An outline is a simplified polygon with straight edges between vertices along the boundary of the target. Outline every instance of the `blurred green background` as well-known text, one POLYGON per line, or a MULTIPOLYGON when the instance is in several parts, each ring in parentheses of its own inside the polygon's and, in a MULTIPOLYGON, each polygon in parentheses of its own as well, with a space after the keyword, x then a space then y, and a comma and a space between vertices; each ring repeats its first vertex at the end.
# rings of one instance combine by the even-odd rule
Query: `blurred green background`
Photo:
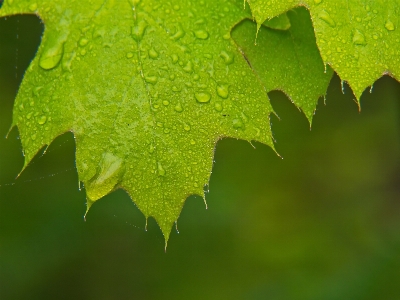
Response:
POLYGON ((268 146, 229 139, 219 141, 215 155, 215 162, 206 198, 209 207, 207 211, 200 197, 188 198, 178 222, 179 235, 174 228, 165 254, 163 237, 154 220, 150 219, 147 233, 143 216, 123 191, 115 192, 94 204, 84 223, 85 203, 85 190, 79 191, 77 173, 74 164, 74 140, 71 132, 59 137, 50 146, 45 155, 39 154, 19 178, 15 180, 24 163, 17 129, 13 129, 5 140, 11 121, 13 103, 23 74, 38 47, 43 26, 36 16, 16 16, 0 20, 0 299, 400 299, 400 84, 387 76, 375 83, 372 94, 366 91, 362 97, 360 114, 349 88, 345 86, 343 95, 339 78, 334 76, 329 88, 325 106, 320 98, 311 131, 304 115, 280 92, 269 93, 279 118, 272 116, 272 126, 280 159, 268 146))

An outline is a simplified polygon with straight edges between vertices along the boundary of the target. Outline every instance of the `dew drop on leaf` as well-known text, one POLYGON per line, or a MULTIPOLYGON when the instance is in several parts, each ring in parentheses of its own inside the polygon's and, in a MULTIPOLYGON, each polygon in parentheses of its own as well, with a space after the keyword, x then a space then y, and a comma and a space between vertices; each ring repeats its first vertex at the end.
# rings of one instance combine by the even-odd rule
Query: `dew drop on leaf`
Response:
POLYGON ((319 15, 319 18, 328 24, 329 26, 334 27, 336 26, 336 23, 335 22, 328 12, 324 10, 322 10, 319 15))
POLYGON ((366 42, 365 37, 359 30, 355 30, 355 32, 353 38, 353 43, 356 45, 366 45, 366 42))
POLYGON ((46 45, 41 56, 40 55, 39 65, 42 69, 49 70, 55 68, 60 62, 63 56, 64 52, 64 42, 50 41, 49 40, 49 45, 46 45))
POLYGON ((233 54, 229 53, 225 51, 221 51, 220 56, 223 60, 224 60, 225 64, 229 64, 233 63, 234 59, 234 58, 233 54))
POLYGON ((174 108, 175 111, 180 113, 180 112, 184 111, 183 110, 182 106, 179 102, 174 108))
POLYGON ((196 98, 197 102, 202 103, 208 103, 210 101, 211 97, 211 95, 209 93, 205 92, 200 92, 195 94, 195 100, 196 98))
POLYGON ((147 83, 154 84, 157 82, 158 78, 155 76, 145 76, 144 79, 147 83))
POLYGON ((38 120, 38 124, 40 125, 44 125, 46 123, 47 119, 48 118, 44 115, 42 115, 38 120))
POLYGON ((221 112, 223 109, 222 103, 219 101, 217 101, 214 106, 215 110, 219 112, 221 112))
POLYGON ((185 34, 185 32, 180 24, 176 25, 176 31, 171 37, 172 40, 176 41, 183 37, 185 34))
POLYGON ((87 45, 88 44, 88 40, 85 38, 83 38, 79 40, 79 46, 83 47, 87 45))
POLYGON ((234 129, 243 129, 244 125, 241 119, 239 118, 235 118, 234 120, 233 118, 232 124, 234 129))
POLYGON ((394 31, 395 29, 394 23, 392 21, 388 20, 385 24, 385 28, 389 31, 394 31))
POLYGON ((165 170, 160 162, 158 162, 158 173, 160 176, 164 176, 166 175, 166 171, 165 170))
POLYGON ((209 35, 209 33, 207 31, 203 30, 198 30, 194 31, 194 34, 197 39, 205 40, 208 39, 209 35))
POLYGON ((219 96, 224 99, 228 98, 229 93, 228 86, 226 85, 221 85, 217 86, 217 92, 218 96, 219 96))
POLYGON ((159 55, 157 51, 153 48, 149 50, 149 57, 153 59, 157 59, 159 55))
POLYGON ((133 38, 137 41, 140 41, 143 37, 144 34, 147 27, 147 23, 145 21, 141 20, 140 20, 137 25, 132 27, 131 33, 133 38))
POLYGON ((188 61, 184 68, 183 69, 185 72, 190 73, 193 71, 193 65, 191 61, 188 61))
POLYGON ((31 3, 33 4, 29 5, 29 9, 32 13, 33 12, 37 10, 37 4, 35 3, 31 3))

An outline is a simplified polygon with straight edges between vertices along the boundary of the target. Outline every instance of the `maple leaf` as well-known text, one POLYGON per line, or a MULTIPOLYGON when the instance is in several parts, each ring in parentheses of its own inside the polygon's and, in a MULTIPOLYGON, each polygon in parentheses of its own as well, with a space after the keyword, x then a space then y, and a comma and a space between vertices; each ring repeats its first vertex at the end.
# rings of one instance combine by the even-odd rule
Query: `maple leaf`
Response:
POLYGON ((344 81, 348 82, 358 101, 366 87, 370 86, 384 74, 388 74, 400 81, 400 52, 399 48, 400 38, 400 2, 395 0, 386 1, 318 0, 246 0, 250 5, 253 14, 259 26, 266 20, 281 14, 297 6, 305 6, 310 12, 316 36, 317 44, 324 62, 332 67, 344 81))
POLYGON ((267 23, 269 28, 259 34, 259 46, 252 45, 255 29, 250 21, 240 22, 252 15, 238 3, 229 1, 178 1, 173 4, 154 1, 101 1, 83 2, 79 6, 66 0, 54 2, 21 0, 17 1, 8 0, 0 11, 0 16, 27 13, 36 13, 45 23, 45 31, 37 54, 26 72, 15 103, 12 126, 18 126, 25 157, 24 169, 40 149, 49 145, 53 139, 67 131, 73 132, 76 142, 76 162, 79 178, 86 188, 88 208, 97 200, 119 188, 126 190, 146 218, 153 216, 159 225, 167 242, 172 225, 178 218, 185 200, 190 195, 196 194, 204 197, 204 188, 210 177, 215 145, 223 137, 231 137, 250 141, 258 141, 273 147, 269 118, 272 109, 266 93, 274 89, 282 89, 311 121, 317 99, 324 94, 332 74, 331 69, 326 70, 316 47, 309 16, 305 11, 281 16, 267 23), (231 39, 231 29, 238 25, 233 34, 231 39), (306 72, 313 72, 305 79, 306 72))
POLYGON ((67 131, 73 131, 76 142, 76 164, 79 176, 86 189, 89 207, 93 202, 116 189, 123 187, 146 217, 153 216, 159 225, 167 242, 172 224, 176 221, 186 198, 194 193, 204 197, 204 187, 210 178, 215 144, 220 138, 227 136, 250 141, 254 140, 273 146, 268 116, 272 110, 266 93, 230 36, 231 28, 248 15, 240 8, 228 1, 189 2, 180 1, 173 5, 157 1, 95 1, 78 4, 66 0, 54 2, 9 1, 2 6, 1 15, 35 12, 45 23, 45 30, 39 50, 26 73, 16 100, 12 126, 18 126, 25 155, 25 167, 37 152, 59 135, 67 131))

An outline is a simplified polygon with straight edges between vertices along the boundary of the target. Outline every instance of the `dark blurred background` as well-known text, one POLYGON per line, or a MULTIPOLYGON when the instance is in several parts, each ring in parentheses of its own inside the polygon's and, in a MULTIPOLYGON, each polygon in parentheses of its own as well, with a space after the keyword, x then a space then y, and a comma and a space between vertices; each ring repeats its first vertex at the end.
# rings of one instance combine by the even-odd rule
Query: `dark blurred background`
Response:
POLYGON ((24 164, 17 128, 6 137, 11 121, 13 103, 22 77, 39 44, 43 26, 36 16, 16 16, 0 20, 0 299, 400 299, 400 126, 399 122, 400 84, 387 76, 374 83, 373 92, 366 91, 362 97, 360 114, 349 87, 345 86, 343 95, 339 78, 335 75, 329 87, 325 105, 320 98, 311 132, 304 115, 280 92, 269 93, 279 118, 272 116, 272 126, 280 158, 267 146, 255 143, 255 149, 247 142, 230 139, 219 141, 215 155, 215 162, 206 199, 209 207, 207 211, 200 197, 188 198, 178 222, 179 234, 173 229, 166 254, 162 235, 154 220, 150 219, 147 233, 143 216, 123 191, 117 191, 103 198, 92 207, 84 223, 85 191, 79 191, 74 159, 74 140, 71 132, 59 137, 50 145, 45 155, 39 154, 19 178, 14 180, 24 164))

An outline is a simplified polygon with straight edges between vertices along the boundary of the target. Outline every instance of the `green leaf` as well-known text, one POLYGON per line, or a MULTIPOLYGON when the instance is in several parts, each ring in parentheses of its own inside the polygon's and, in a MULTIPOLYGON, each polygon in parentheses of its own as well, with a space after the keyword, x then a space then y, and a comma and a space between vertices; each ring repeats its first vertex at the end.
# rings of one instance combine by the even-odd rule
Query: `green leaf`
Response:
POLYGON ((252 12, 259 26, 266 20, 281 14, 296 6, 303 5, 309 9, 312 18, 318 46, 324 62, 332 67, 344 81, 348 82, 358 100, 366 87, 370 86, 384 74, 389 74, 400 81, 400 51, 399 47, 400 37, 400 4, 397 0, 383 1, 373 0, 369 1, 335 0, 308 0, 304 1, 296 0, 247 0, 251 7, 252 12))
POLYGON ((254 32, 256 32, 256 25, 249 20, 245 21, 235 28, 232 33, 232 37, 240 46, 255 72, 259 76, 260 80, 268 92, 274 90, 282 90, 292 101, 296 106, 302 109, 311 124, 318 98, 325 95, 327 88, 332 77, 333 72, 329 67, 325 69, 324 65, 315 42, 315 37, 309 14, 305 8, 299 8, 293 11, 289 11, 287 15, 288 21, 292 25, 289 30, 285 31, 279 30, 273 30, 262 26, 258 33, 257 40, 257 45, 254 45, 254 32))
POLYGON ((186 198, 193 194, 204 196, 204 188, 210 176, 216 142, 223 137, 232 137, 249 141, 255 140, 273 146, 268 116, 272 110, 264 89, 242 55, 239 48, 230 37, 231 28, 249 14, 228 1, 180 1, 172 5, 158 1, 94 1, 77 4, 68 0, 54 2, 42 1, 9 1, 0 10, 1 16, 31 12, 38 14, 45 23, 45 32, 38 52, 27 71, 16 100, 12 124, 18 126, 25 155, 25 167, 37 152, 59 135, 67 131, 73 131, 76 141, 76 163, 80 181, 84 183, 88 199, 88 208, 95 201, 119 187, 125 189, 146 217, 152 216, 156 219, 167 241, 172 224, 176 221, 186 198))

